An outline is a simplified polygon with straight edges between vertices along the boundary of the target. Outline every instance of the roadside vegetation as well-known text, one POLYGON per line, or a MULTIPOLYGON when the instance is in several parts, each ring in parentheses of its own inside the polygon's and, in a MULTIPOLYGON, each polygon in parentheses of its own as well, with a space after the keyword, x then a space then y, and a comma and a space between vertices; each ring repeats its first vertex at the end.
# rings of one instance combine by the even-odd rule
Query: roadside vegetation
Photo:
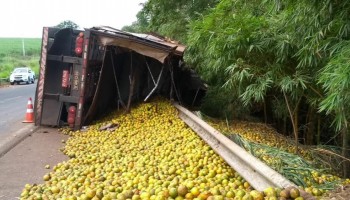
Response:
POLYGON ((24 66, 30 67, 34 70, 36 74, 38 74, 39 66, 39 62, 41 43, 41 39, 39 38, 0 38, 0 78, 3 79, 9 78, 10 73, 12 72, 15 67, 24 66), (23 50, 23 42, 24 44, 24 53, 23 50))
MULTIPOLYGON (((337 163, 335 168, 336 174, 342 177, 350 177, 349 148, 350 81, 349 50, 350 28, 349 24, 350 2, 331 0, 289 0, 285 1, 275 0, 271 1, 261 0, 246 1, 242 0, 165 1, 157 0, 148 0, 138 14, 136 22, 129 26, 124 27, 124 30, 136 32, 153 32, 179 40, 187 45, 186 61, 190 67, 196 70, 209 86, 207 94, 202 107, 201 112, 210 117, 220 118, 230 124, 234 120, 240 120, 260 122, 273 127, 293 144, 293 148, 286 152, 302 155, 305 147, 310 147, 306 151, 319 150, 320 154, 328 158, 321 161, 328 166, 337 163)), ((255 125, 251 124, 245 129, 252 130, 255 125)), ((303 180, 302 176, 294 180, 303 180)))
MULTIPOLYGON (((14 68, 19 67, 25 66, 29 67, 34 71, 36 75, 38 75, 39 69, 39 63, 41 48, 41 38, 0 38, 0 80, 9 78, 9 74, 10 75, 14 68)), ((79 25, 70 20, 65 20, 61 22, 55 27, 62 28, 79 28, 79 25)))

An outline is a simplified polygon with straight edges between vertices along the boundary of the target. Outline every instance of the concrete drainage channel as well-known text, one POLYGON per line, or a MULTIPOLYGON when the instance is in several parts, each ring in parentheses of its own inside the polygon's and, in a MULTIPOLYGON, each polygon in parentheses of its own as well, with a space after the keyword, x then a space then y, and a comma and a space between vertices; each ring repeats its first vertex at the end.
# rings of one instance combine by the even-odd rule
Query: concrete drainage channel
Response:
MULTIPOLYGON (((201 137, 207 144, 211 146, 213 150, 217 153, 236 171, 246 180, 251 184, 251 186, 257 190, 262 191, 269 187, 276 187, 280 188, 297 187, 296 185, 274 170, 265 164, 261 161, 250 154, 242 148, 219 132, 212 127, 204 121, 185 108, 177 104, 173 104, 179 112, 179 117, 201 137)), ((304 190, 300 192, 310 197, 310 199, 313 199, 311 195, 307 194, 304 190)))

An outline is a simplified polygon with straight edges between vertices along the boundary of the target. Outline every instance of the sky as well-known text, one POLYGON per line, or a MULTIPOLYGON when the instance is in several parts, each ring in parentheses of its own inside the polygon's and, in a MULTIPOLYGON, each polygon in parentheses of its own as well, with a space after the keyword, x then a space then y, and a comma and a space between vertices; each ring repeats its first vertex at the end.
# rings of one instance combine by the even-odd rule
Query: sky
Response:
POLYGON ((54 26, 65 20, 70 20, 77 24, 82 28, 90 28, 94 26, 110 26, 119 29, 126 25, 131 25, 136 19, 136 13, 142 9, 142 5, 139 3, 143 3, 147 0, 2 0, 0 3, 0 37, 40 38, 42 34, 42 28, 46 26, 54 26))

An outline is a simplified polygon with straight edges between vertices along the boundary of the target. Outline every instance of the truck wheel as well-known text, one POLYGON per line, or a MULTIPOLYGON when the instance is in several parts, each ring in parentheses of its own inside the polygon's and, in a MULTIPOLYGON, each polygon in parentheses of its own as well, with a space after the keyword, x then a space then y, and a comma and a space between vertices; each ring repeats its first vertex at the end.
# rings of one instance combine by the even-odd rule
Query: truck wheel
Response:
POLYGON ((26 82, 26 84, 29 84, 30 82, 30 78, 29 76, 26 82))
POLYGON ((15 82, 10 82, 11 85, 14 85, 15 82))

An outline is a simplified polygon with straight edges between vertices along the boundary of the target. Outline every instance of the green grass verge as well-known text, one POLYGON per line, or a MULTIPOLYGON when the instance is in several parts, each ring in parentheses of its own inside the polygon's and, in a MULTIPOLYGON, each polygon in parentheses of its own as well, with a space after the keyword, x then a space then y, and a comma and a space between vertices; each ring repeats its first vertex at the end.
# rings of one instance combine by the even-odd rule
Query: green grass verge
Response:
POLYGON ((8 78, 13 69, 20 66, 26 66, 32 68, 38 75, 39 68, 39 64, 41 45, 41 39, 39 38, 0 38, 0 78, 8 78), (23 45, 24 43, 25 56, 23 50, 23 45))

